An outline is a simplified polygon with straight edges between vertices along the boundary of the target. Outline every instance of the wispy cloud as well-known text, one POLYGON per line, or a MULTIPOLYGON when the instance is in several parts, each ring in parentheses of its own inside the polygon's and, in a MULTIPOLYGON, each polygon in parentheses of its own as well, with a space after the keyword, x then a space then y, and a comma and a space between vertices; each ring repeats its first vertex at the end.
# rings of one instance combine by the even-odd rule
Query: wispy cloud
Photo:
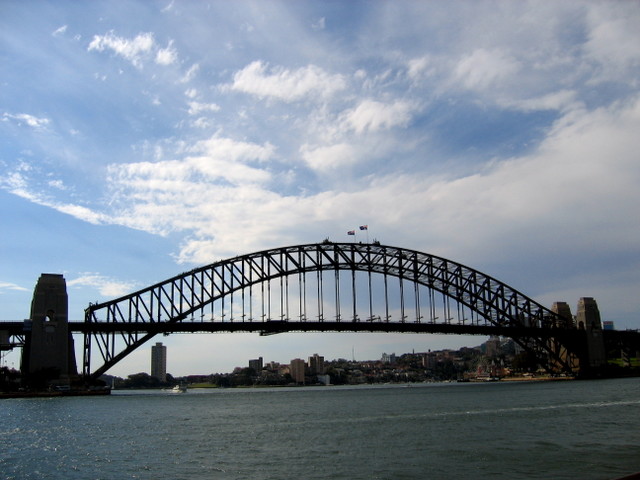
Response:
POLYGON ((50 124, 50 119, 46 118, 37 117, 33 115, 24 113, 13 114, 5 112, 2 117, 3 121, 12 121, 20 125, 25 125, 36 129, 40 129, 45 127, 50 124))
POLYGON ((67 287, 89 287, 97 289, 100 293, 102 295, 106 297, 117 297, 131 292, 135 289, 136 285, 134 282, 124 282, 96 273, 84 273, 80 276, 66 281, 67 287))
POLYGON ((1 282, 0 280, 0 294, 9 291, 9 292, 14 291, 29 291, 29 289, 20 286, 9 282, 1 282))
POLYGON ((64 34, 67 30, 68 26, 67 25, 63 25, 55 30, 56 31, 52 32, 52 36, 60 36, 64 34))
MULTIPOLYGON (((88 51, 95 51, 102 52, 106 50, 111 51, 117 55, 122 57, 129 61, 135 66, 140 68, 142 65, 142 61, 145 55, 149 54, 155 46, 155 40, 153 34, 149 32, 145 33, 141 33, 132 39, 117 36, 113 31, 103 35, 95 35, 90 43, 88 47, 88 51)), ((167 58, 167 54, 163 54, 161 58, 167 58)))
POLYGON ((241 70, 235 73, 231 89, 254 95, 263 98, 272 98, 288 102, 304 99, 311 99, 316 96, 327 97, 336 92, 346 88, 346 82, 343 76, 339 74, 329 74, 316 66, 312 65, 292 70, 281 67, 270 67, 262 61, 254 61, 241 70))
POLYGON ((214 103, 202 103, 193 101, 188 103, 189 109, 188 111, 189 115, 198 115, 202 113, 211 112, 216 112, 220 110, 220 106, 214 103))
POLYGON ((373 132, 398 126, 407 126, 411 118, 411 113, 415 106, 403 101, 396 101, 390 104, 386 104, 368 99, 359 103, 357 107, 347 112, 343 116, 345 125, 357 133, 369 132, 373 132))

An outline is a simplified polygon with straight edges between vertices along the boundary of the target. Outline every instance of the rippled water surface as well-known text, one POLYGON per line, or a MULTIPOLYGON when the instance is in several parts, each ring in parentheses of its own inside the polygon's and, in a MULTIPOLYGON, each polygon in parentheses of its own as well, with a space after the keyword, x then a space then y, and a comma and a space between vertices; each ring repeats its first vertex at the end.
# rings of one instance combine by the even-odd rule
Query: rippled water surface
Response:
POLYGON ((640 378, 618 380, 472 384, 439 384, 403 386, 191 390, 185 394, 162 392, 114 392, 111 396, 34 399, 7 399, 0 401, 0 478, 19 479, 378 479, 469 478, 610 479, 640 471, 640 378))

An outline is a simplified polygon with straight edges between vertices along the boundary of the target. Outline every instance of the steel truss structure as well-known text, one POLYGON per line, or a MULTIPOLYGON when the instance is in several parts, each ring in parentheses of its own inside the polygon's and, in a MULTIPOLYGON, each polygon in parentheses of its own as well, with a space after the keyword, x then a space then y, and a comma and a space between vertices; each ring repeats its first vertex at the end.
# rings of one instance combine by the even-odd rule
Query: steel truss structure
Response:
POLYGON ((84 333, 83 374, 88 377, 97 377, 158 333, 191 332, 258 332, 265 334, 299 331, 441 333, 498 335, 511 337, 524 348, 538 356, 541 362, 568 371, 575 367, 575 339, 579 332, 569 327, 571 320, 565 319, 497 279, 451 260, 412 250, 373 243, 335 243, 326 241, 321 243, 276 248, 224 260, 186 272, 165 281, 105 303, 91 304, 85 311, 84 323, 71 328, 84 333), (95 370, 91 369, 92 354, 97 348, 103 364, 95 370))

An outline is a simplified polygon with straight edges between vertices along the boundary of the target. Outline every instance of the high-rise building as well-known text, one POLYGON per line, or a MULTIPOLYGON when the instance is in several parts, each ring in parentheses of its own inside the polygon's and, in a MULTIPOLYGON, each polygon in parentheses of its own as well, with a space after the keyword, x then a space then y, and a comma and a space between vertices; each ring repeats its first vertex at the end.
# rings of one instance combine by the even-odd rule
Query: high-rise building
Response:
POLYGON ((254 370, 256 374, 260 374, 263 369, 263 359, 264 358, 260 357, 257 359, 253 359, 249 360, 249 368, 253 369, 254 370))
POLYGON ((155 346, 152 346, 151 351, 151 376, 158 379, 159 381, 164 382, 166 381, 167 348, 161 342, 157 342, 155 346))
POLYGON ((310 375, 322 375, 325 373, 324 360, 324 356, 319 356, 316 352, 314 355, 309 357, 308 362, 309 367, 310 375))
POLYGON ((381 359, 382 363, 389 364, 395 364, 396 362, 396 354, 394 353, 391 354, 383 353, 381 359))
POLYGON ((305 383, 305 369, 306 365, 303 359, 295 359, 290 361, 290 374, 293 380, 297 383, 305 383))

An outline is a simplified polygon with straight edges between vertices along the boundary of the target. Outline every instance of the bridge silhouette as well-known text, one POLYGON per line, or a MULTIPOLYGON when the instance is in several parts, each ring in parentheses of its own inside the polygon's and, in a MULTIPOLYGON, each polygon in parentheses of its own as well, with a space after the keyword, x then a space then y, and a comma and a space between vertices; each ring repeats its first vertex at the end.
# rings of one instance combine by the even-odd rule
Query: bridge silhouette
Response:
MULTIPOLYGON (((258 332, 263 335, 291 332, 384 332, 494 335, 510 337, 526 351, 536 356, 541 366, 551 371, 582 373, 604 361, 599 313, 574 320, 568 308, 548 308, 493 277, 451 260, 418 251, 373 243, 336 243, 326 240, 321 243, 281 247, 229 258, 190 271, 113 300, 88 305, 83 322, 68 322, 69 333, 83 334, 83 374, 86 379, 95 379, 157 334, 205 332, 258 332)), ((20 331, 21 324, 0 323, 0 331, 5 330, 29 343, 28 332, 20 331)))

